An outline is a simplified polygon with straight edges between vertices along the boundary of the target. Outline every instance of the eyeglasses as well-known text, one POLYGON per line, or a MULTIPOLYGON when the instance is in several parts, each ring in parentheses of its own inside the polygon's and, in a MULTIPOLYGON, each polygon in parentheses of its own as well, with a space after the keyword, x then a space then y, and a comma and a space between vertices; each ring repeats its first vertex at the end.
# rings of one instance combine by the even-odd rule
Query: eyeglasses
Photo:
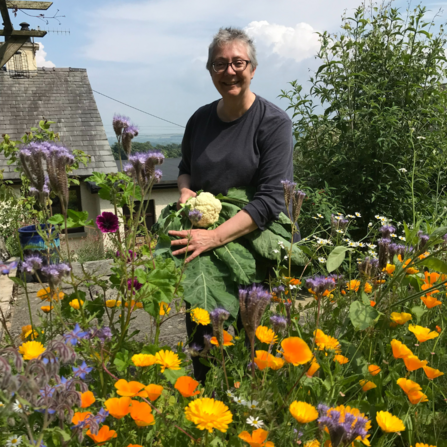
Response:
POLYGON ((243 72, 251 61, 249 60, 237 60, 233 62, 216 62, 212 63, 212 66, 215 73, 219 74, 225 72, 228 68, 228 66, 231 66, 234 71, 237 72, 243 72))

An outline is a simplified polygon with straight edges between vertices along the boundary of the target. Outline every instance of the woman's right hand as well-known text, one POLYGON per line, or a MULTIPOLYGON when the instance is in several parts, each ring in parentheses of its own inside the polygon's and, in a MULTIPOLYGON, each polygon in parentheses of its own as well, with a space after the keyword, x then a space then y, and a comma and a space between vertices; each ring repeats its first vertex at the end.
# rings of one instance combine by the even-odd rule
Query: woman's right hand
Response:
POLYGON ((192 197, 196 197, 197 195, 195 192, 187 188, 183 188, 180 193, 180 197, 177 203, 177 207, 178 211, 181 207, 181 204, 188 202, 186 201, 192 197))

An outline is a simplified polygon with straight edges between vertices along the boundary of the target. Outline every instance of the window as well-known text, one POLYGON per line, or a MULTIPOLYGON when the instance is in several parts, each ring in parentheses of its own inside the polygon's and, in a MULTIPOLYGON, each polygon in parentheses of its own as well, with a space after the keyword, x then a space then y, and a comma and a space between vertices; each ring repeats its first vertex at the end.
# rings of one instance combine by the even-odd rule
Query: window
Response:
MULTIPOLYGON (((155 205, 154 200, 150 200, 148 205, 148 201, 144 201, 144 205, 143 212, 146 208, 145 216, 146 225, 148 230, 150 231, 152 227, 155 223, 155 205)), ((130 210, 126 204, 123 208, 123 213, 127 220, 130 216, 130 210)), ((136 212, 138 212, 140 205, 140 201, 134 201, 134 218, 136 212)), ((139 232, 137 236, 144 236, 144 232, 139 232)), ((125 230, 128 230, 127 225, 125 230)))
MULTIPOLYGON (((70 187, 69 192, 69 196, 68 209, 76 211, 82 211, 81 193, 79 185, 75 185, 70 187)), ((56 214, 62 214, 62 210, 60 201, 58 196, 52 199, 52 211, 53 215, 56 214)), ((76 228, 72 228, 68 229, 68 233, 80 233, 85 231, 84 227, 78 227, 76 228)))

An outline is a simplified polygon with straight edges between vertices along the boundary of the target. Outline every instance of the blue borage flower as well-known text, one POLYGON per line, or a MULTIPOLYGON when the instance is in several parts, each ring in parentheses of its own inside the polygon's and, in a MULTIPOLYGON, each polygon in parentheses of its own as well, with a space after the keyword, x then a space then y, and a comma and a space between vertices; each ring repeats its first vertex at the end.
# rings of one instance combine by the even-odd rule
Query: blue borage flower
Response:
POLYGON ((82 331, 82 330, 78 323, 76 323, 75 328, 70 332, 64 335, 64 339, 66 343, 70 343, 73 346, 77 345, 78 341, 84 339, 88 339, 89 337, 89 333, 85 331, 82 331))
POLYGON ((83 361, 82 365, 78 367, 72 367, 72 369, 74 373, 74 377, 78 377, 83 380, 85 380, 85 376, 90 373, 93 369, 92 367, 88 367, 85 361, 83 361))

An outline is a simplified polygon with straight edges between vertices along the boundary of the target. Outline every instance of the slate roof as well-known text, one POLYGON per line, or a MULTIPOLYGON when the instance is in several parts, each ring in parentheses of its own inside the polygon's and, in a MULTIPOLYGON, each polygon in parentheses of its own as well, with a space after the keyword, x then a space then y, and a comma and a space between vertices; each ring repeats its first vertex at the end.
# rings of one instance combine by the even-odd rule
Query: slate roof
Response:
MULTIPOLYGON (((163 174, 162 179, 159 183, 154 185, 154 188, 157 189, 161 187, 176 187, 179 173, 179 169, 178 167, 181 160, 181 156, 177 158, 165 158, 162 165, 156 167, 161 170, 163 174)), ((118 171, 121 171, 120 166, 120 161, 116 159, 116 166, 118 171)), ((123 161, 123 166, 128 162, 123 161)))
MULTIPOLYGON (((30 78, 19 79, 10 77, 8 72, 0 70, 0 134, 8 134, 13 140, 18 140, 32 127, 37 127, 38 122, 44 117, 49 120, 56 122, 50 128, 60 134, 61 142, 71 149, 81 149, 91 156, 91 162, 86 169, 83 165, 73 173, 80 176, 90 175, 93 171, 107 173, 116 171, 116 166, 93 94, 86 69, 68 68, 39 68, 36 73, 31 73, 30 78)), ((4 179, 18 179, 19 175, 14 170, 14 165, 8 166, 4 157, 0 154, 0 169, 4 169, 4 179)))

